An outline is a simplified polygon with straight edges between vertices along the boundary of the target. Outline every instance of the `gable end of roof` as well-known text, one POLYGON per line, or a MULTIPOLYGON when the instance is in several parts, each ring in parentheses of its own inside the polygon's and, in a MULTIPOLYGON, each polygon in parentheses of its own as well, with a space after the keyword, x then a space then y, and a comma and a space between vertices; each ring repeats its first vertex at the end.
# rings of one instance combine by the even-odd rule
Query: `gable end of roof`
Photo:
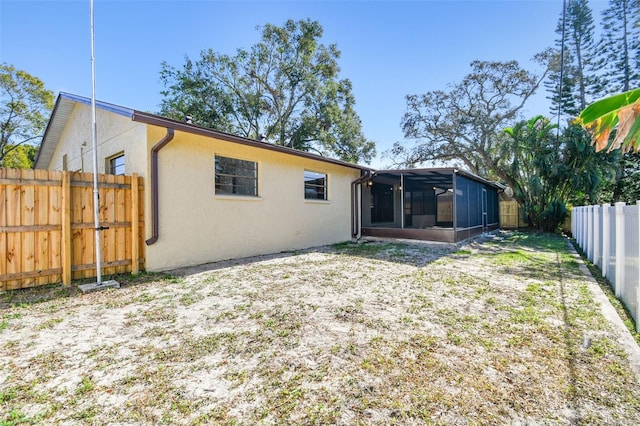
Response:
MULTIPOLYGON (((34 169, 47 169, 60 138, 75 105, 79 103, 86 105, 91 105, 91 99, 63 92, 60 92, 57 99, 52 112, 33 166, 34 169)), ((96 100, 96 108, 111 112, 125 117, 132 118, 134 111, 131 109, 96 100)))

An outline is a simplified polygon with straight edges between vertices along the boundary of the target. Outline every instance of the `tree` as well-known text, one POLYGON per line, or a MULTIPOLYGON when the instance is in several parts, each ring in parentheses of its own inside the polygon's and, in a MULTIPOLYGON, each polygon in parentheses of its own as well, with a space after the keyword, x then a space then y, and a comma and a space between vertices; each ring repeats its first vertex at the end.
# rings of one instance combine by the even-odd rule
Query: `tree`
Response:
POLYGON ((551 110, 553 114, 562 114, 574 117, 584 108, 596 93, 599 84, 595 71, 597 59, 596 43, 594 38, 595 26, 591 10, 588 5, 587 0, 569 0, 563 10, 556 31, 561 36, 556 41, 557 52, 564 52, 563 59, 550 75, 549 81, 544 84, 550 93, 552 104, 551 110), (562 94, 560 94, 560 75, 562 75, 562 94))
POLYGON ((4 164, 4 160, 7 155, 24 144, 37 144, 43 135, 49 113, 53 106, 53 92, 45 89, 42 81, 22 70, 17 70, 12 65, 0 64, 0 164, 4 164))
POLYGON ((572 201, 595 200, 606 177, 614 172, 617 161, 616 155, 597 156, 590 143, 588 135, 578 126, 568 126, 560 137, 555 130, 558 128, 546 117, 538 116, 526 121, 521 121, 514 126, 505 130, 499 150, 499 159, 495 169, 495 174, 513 189, 515 198, 523 208, 530 227, 546 231, 554 231, 564 220, 567 214, 566 203, 572 201))
POLYGON ((566 176, 562 181, 557 183, 563 200, 572 205, 598 204, 610 201, 611 195, 606 189, 613 181, 619 168, 621 155, 617 152, 613 152, 603 155, 596 152, 595 148, 591 143, 590 135, 582 128, 575 124, 569 124, 562 133, 562 144, 561 148, 562 154, 562 161, 566 176))
POLYGON ((637 196, 637 180, 640 169, 640 159, 637 154, 640 149, 640 88, 599 100, 583 110, 575 122, 581 126, 590 133, 592 143, 598 152, 608 148, 608 152, 620 149, 622 152, 613 190, 613 201, 627 201, 637 196))
MULTIPOLYGON (((599 97, 622 91, 628 91, 633 87, 640 85, 640 0, 610 0, 609 7, 602 13, 602 36, 598 48, 600 53, 599 66, 603 71, 602 79, 602 86, 599 92, 599 97)), ((633 189, 635 185, 638 156, 627 153, 618 156, 621 161, 618 168, 612 190, 612 196, 608 201, 616 202, 626 200, 633 195, 633 189)))
POLYGON ((599 63, 605 70, 601 95, 630 91, 631 88, 640 86, 640 0, 610 0, 609 7, 602 13, 602 27, 603 31, 598 50, 601 58, 599 63))
POLYGON ((624 202, 628 204, 635 204, 637 200, 640 200, 640 153, 628 152, 620 155, 621 159, 619 165, 618 174, 622 177, 614 183, 617 183, 611 190, 611 196, 605 202, 624 202))
POLYGON ((551 230, 566 217, 567 209, 552 186, 559 171, 558 164, 558 144, 552 130, 556 128, 546 117, 538 116, 526 121, 521 121, 514 126, 505 130, 505 136, 499 149, 500 157, 496 169, 496 174, 513 189, 515 198, 523 208, 529 226, 547 230, 551 230))
POLYGON ((202 52, 199 60, 194 62, 188 58, 181 70, 163 62, 161 76, 164 87, 161 114, 180 119, 189 114, 197 124, 237 134, 252 139, 265 139, 280 145, 336 156, 346 161, 356 162, 361 161, 369 162, 375 154, 375 145, 362 135, 361 122, 355 110, 355 102, 350 81, 346 79, 338 80, 340 52, 334 44, 327 46, 320 43, 323 31, 318 22, 307 20, 296 21, 288 20, 282 28, 268 23, 263 29, 261 41, 247 50, 241 49, 233 56, 217 53, 210 49, 202 52))
POLYGON ((569 63, 572 61, 566 59, 571 57, 569 50, 565 47, 563 58, 560 57, 560 49, 555 53, 549 74, 544 84, 550 94, 547 98, 551 101, 550 111, 551 115, 556 116, 568 115, 573 117, 578 114, 579 109, 577 105, 577 101, 574 95, 576 83, 574 77, 575 71, 571 70, 571 65, 565 64, 565 60, 569 63), (562 78, 562 84, 559 83, 562 78), (561 67, 563 71, 560 72, 561 67))
POLYGON ((7 153, 0 163, 1 167, 12 168, 29 169, 33 167, 38 151, 39 147, 35 145, 24 144, 16 147, 8 147, 11 149, 7 149, 7 153))
MULTIPOLYGON (((427 161, 460 161, 473 173, 487 175, 493 170, 498 159, 496 154, 499 142, 496 136, 516 120, 519 112, 527 100, 537 89, 544 76, 538 77, 520 67, 516 61, 502 62, 476 61, 471 63, 472 71, 459 83, 452 86, 449 91, 436 90, 425 94, 407 96, 407 110, 401 122, 405 137, 416 142, 414 146, 408 147, 398 141, 387 155, 393 157, 396 164, 411 167, 427 161)), ((550 59, 549 51, 535 56, 540 62, 548 64, 550 59)))

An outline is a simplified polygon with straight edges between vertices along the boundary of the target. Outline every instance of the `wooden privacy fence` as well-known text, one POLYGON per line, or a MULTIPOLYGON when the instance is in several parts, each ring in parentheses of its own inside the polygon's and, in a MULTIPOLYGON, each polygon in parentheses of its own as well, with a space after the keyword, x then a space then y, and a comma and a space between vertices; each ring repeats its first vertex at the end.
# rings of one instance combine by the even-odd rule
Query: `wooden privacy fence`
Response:
POLYGON ((519 206, 518 202, 515 200, 502 200, 499 202, 500 210, 500 228, 517 228, 526 226, 526 225, 522 216, 522 211, 519 206))
MULTIPOLYGON (((96 277, 95 240, 93 194, 93 174, 89 173, 10 169, 0 168, 0 290, 6 290, 38 286, 58 282, 69 285, 72 279, 96 277)), ((100 225, 109 229, 101 231, 101 260, 103 275, 127 272, 137 273, 144 263, 143 244, 144 214, 141 202, 144 190, 141 178, 135 175, 131 176, 99 175, 100 225)))

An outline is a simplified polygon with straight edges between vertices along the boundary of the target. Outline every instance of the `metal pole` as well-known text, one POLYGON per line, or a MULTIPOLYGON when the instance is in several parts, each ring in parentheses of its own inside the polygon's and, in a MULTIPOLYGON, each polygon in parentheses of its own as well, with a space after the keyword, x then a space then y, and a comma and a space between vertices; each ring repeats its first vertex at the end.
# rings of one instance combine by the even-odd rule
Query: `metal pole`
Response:
POLYGON ((401 202, 400 200, 401 206, 401 229, 405 229, 405 188, 404 173, 401 173, 400 194, 401 202))
POLYGON ((101 252, 100 248, 101 244, 100 234, 99 211, 98 171, 97 138, 96 109, 95 71, 95 57, 94 34, 94 0, 90 0, 91 38, 91 79, 92 87, 91 110, 92 128, 93 164, 93 191, 94 213, 95 237, 95 248, 96 262, 97 284, 102 284, 101 267, 101 252))

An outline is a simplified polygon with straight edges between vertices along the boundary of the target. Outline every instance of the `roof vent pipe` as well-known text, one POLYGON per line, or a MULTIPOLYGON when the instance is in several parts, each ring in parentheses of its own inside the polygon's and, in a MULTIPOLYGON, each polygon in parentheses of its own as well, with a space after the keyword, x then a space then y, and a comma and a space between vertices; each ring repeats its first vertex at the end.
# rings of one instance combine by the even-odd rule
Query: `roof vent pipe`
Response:
POLYGON ((151 154, 151 186, 152 208, 151 216, 152 224, 152 237, 148 239, 144 242, 149 246, 153 244, 158 240, 159 232, 159 205, 158 200, 159 196, 158 185, 158 152, 174 138, 174 128, 167 128, 167 133, 161 140, 152 147, 151 154))

